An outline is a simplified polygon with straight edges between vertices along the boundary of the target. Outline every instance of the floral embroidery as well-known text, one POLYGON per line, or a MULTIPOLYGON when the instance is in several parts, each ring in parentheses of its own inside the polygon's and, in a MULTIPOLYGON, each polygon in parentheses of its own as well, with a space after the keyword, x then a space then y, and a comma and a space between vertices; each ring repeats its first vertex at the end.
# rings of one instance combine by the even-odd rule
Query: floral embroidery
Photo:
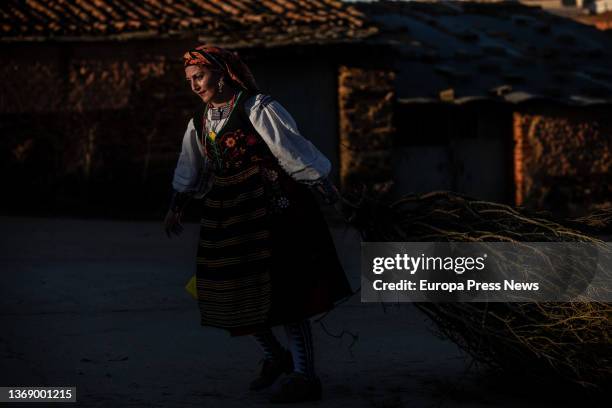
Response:
POLYGON ((268 180, 273 182, 277 180, 278 176, 278 174, 275 170, 271 169, 264 168, 263 170, 263 174, 268 180))
POLYGON ((231 132, 225 132, 217 136, 215 141, 211 141, 212 148, 211 151, 214 155, 219 168, 224 170, 237 169, 243 166, 247 163, 252 163, 262 160, 261 153, 265 152, 265 145, 254 133, 245 133, 241 128, 231 132))
POLYGON ((269 203, 268 207, 272 214, 280 214, 290 207, 291 203, 284 190, 281 184, 281 170, 278 168, 263 167, 262 165, 261 170, 262 180, 264 184, 269 203))
POLYGON ((290 203, 288 198, 284 196, 281 196, 277 198, 276 203, 279 208, 284 209, 289 207, 289 203, 290 203))

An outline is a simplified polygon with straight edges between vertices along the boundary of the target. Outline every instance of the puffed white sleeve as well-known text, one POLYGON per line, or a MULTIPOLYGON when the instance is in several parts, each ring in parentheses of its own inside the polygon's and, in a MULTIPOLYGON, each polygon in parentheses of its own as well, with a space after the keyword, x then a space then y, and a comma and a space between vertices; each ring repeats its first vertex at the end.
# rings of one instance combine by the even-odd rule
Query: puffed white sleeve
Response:
POLYGON ((328 176, 331 169, 331 164, 327 157, 323 154, 308 140, 301 135, 293 118, 281 104, 267 95, 258 94, 245 101, 245 109, 253 126, 266 143, 272 153, 278 160, 282 168, 294 179, 305 184, 311 184, 328 176))
POLYGON ((175 191, 182 192, 193 192, 197 191, 202 176, 203 166, 203 158, 201 154, 193 119, 189 123, 183 138, 181 152, 174 173, 172 184, 175 191))

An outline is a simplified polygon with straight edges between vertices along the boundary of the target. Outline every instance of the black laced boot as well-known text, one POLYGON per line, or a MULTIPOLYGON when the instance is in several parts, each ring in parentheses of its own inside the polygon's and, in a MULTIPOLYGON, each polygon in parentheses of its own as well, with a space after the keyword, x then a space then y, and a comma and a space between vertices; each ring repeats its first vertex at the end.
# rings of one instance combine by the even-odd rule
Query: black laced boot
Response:
POLYGON ((287 350, 283 349, 275 358, 269 359, 265 359, 259 376, 250 383, 250 391, 258 391, 270 386, 284 373, 291 373, 293 369, 293 361, 291 353, 287 350))

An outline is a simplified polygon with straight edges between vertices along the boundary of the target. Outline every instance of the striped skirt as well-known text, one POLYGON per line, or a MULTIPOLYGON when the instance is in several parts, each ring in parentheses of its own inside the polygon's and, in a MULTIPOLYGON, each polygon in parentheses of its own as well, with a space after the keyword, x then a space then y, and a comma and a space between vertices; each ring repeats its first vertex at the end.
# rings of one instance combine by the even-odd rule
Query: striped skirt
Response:
POLYGON ((266 197, 258 166, 253 166, 231 177, 217 177, 213 188, 203 201, 203 206, 197 262, 196 284, 202 324, 228 329, 244 326, 264 324, 271 306, 271 292, 270 269, 271 246, 266 197))
POLYGON ((259 165, 254 165, 226 178, 217 176, 212 189, 202 201, 202 214, 197 261, 196 285, 202 325, 227 329, 234 335, 249 334, 262 328, 296 321, 331 309, 336 301, 352 293, 336 254, 335 248, 325 221, 312 194, 307 187, 294 181, 279 168, 270 169, 259 165), (272 184, 267 176, 271 171, 274 175, 272 184))

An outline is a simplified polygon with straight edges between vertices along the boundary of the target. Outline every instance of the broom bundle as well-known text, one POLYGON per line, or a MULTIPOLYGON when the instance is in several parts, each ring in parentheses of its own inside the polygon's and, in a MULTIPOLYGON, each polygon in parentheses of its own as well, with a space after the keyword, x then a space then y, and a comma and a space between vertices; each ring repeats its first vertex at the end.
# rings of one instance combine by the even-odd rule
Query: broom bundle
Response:
MULTIPOLYGON (((610 304, 601 302, 489 303, 457 303, 416 303, 417 307, 433 321, 441 333, 462 348, 477 361, 508 372, 523 375, 527 374, 554 381, 561 380, 602 389, 611 383, 612 363, 611 323, 612 309, 610 304)), ((600 246, 603 251, 609 251, 602 241, 576 229, 583 224, 586 230, 593 227, 607 227, 609 212, 602 212, 599 218, 594 216, 563 223, 555 221, 545 214, 474 199, 450 192, 432 192, 427 194, 406 196, 388 205, 378 200, 368 199, 363 195, 354 201, 351 222, 362 234, 365 241, 387 242, 394 241, 411 242, 422 241, 445 242, 578 242, 600 246)))

